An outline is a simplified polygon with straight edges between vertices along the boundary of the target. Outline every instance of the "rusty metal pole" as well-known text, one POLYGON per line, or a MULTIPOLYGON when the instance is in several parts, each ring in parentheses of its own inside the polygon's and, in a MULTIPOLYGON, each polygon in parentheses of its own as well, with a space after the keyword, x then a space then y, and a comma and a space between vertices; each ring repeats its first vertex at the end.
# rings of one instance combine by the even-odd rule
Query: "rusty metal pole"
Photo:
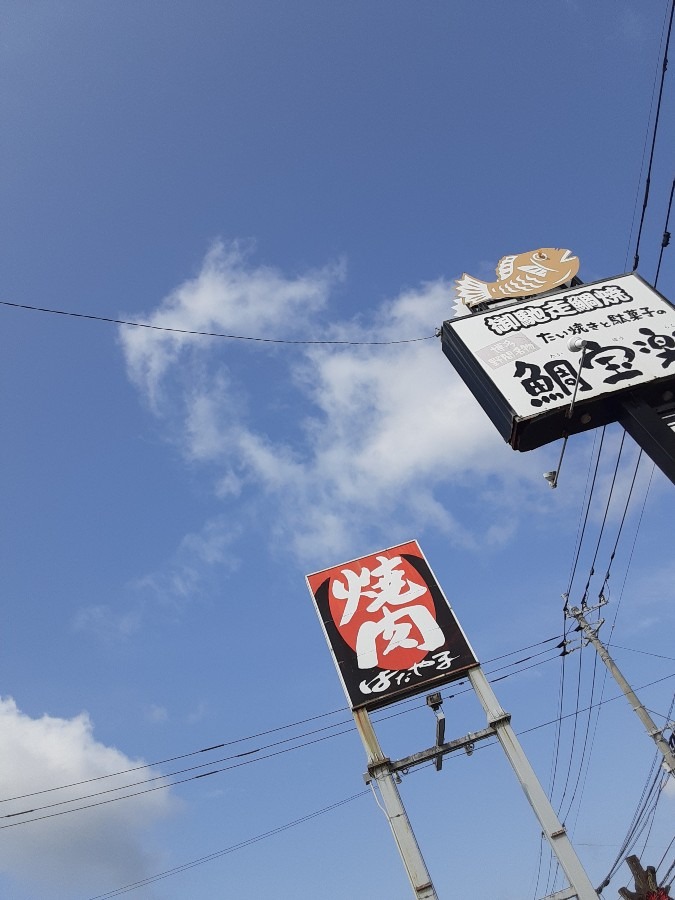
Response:
POLYGON ((417 900, 438 900, 438 896, 433 885, 399 793, 392 771, 390 759, 384 756, 367 711, 363 709, 355 709, 353 713, 355 723, 368 757, 368 770, 379 789, 386 815, 417 900))

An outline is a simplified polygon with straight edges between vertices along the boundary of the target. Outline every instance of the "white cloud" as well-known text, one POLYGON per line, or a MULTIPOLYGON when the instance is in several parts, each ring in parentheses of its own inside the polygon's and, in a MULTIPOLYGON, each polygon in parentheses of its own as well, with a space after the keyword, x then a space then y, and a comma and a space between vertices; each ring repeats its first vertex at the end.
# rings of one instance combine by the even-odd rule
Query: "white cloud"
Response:
MULTIPOLYGON (((485 528, 487 535, 474 533, 437 499, 437 486, 477 484, 497 474, 502 485, 525 470, 501 439, 444 357, 436 339, 385 346, 327 345, 288 348, 271 356, 258 346, 237 365, 224 366, 223 341, 215 355, 213 341, 126 328, 120 333, 130 376, 190 460, 216 468, 215 491, 219 497, 275 498, 274 513, 268 516, 276 533, 307 561, 329 546, 333 553, 348 549, 356 537, 356 523, 370 533, 399 522, 407 539, 411 529, 433 524, 461 546, 472 546, 480 539, 506 541, 513 528, 513 515, 505 507, 485 528), (278 395, 282 385, 289 411, 281 424, 271 397, 278 395)), ((444 281, 431 282, 381 305, 368 320, 321 326, 318 317, 339 270, 329 268, 294 278, 249 264, 239 248, 218 245, 207 255, 200 273, 165 299, 148 319, 151 324, 270 337, 316 336, 344 341, 392 341, 429 335, 452 312, 452 287, 444 281)))
POLYGON ((193 602, 204 592, 210 578, 222 576, 223 571, 236 569, 239 561, 232 547, 240 531, 240 525, 231 523, 221 515, 206 521, 200 531, 187 534, 181 541, 171 559, 157 571, 149 573, 127 585, 124 600, 114 607, 109 604, 97 604, 81 607, 73 617, 72 626, 76 631, 88 632, 106 641, 116 641, 128 639, 141 629, 148 614, 156 615, 159 608, 170 617, 179 614, 186 603, 193 602))
POLYGON ((173 803, 166 789, 29 824, 19 824, 23 820, 106 799, 112 795, 85 800, 75 800, 90 793, 130 782, 143 782, 157 774, 140 761, 131 759, 118 750, 94 740, 92 724, 85 712, 69 720, 45 715, 35 720, 21 712, 11 698, 0 699, 0 798, 10 798, 44 789, 83 781, 138 766, 142 768, 126 776, 2 803, 3 815, 35 808, 35 813, 2 821, 17 825, 4 829, 0 847, 0 870, 25 885, 35 887, 35 895, 45 899, 72 897, 76 891, 96 892, 146 877, 163 864, 147 846, 147 827, 170 814, 173 803), (37 807, 66 800, 70 802, 65 805, 39 811, 37 807))
MULTIPOLYGON (((228 244, 216 241, 206 256, 198 275, 182 284, 166 298, 147 321, 149 325, 192 331, 208 331, 270 338, 296 336, 303 331, 306 318, 319 311, 325 304, 330 286, 343 275, 343 267, 338 265, 290 279, 271 267, 251 267, 246 265, 251 248, 236 242, 228 244)), ((122 338, 130 376, 155 407, 160 401, 160 387, 163 377, 187 349, 196 348, 199 354, 209 347, 206 338, 130 327, 122 329, 122 338)), ((217 342, 213 339, 210 348, 217 342)))
POLYGON ((165 707, 153 704, 148 709, 146 714, 148 721, 154 724, 161 724, 167 722, 169 718, 168 712, 165 707))
POLYGON ((111 609, 107 604, 96 604, 79 609, 73 618, 73 627, 77 630, 94 632, 100 637, 106 640, 114 640, 129 637, 138 631, 141 625, 142 617, 142 609, 139 607, 123 612, 111 609))

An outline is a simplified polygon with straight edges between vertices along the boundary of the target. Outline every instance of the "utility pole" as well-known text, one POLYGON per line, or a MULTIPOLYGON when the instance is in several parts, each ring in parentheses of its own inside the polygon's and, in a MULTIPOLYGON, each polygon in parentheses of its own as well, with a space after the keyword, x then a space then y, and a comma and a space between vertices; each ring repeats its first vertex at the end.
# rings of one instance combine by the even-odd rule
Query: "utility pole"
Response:
MULTIPOLYGON (((592 644, 613 677, 619 685, 634 711, 661 753, 664 760, 664 766, 671 776, 675 776, 675 755, 671 749, 662 732, 655 723, 613 660, 606 648, 597 636, 596 632, 603 620, 595 627, 589 624, 582 611, 577 606, 565 611, 567 616, 576 620, 588 642, 592 644)), ((600 605, 592 609, 597 609, 607 601, 603 601, 600 605)))

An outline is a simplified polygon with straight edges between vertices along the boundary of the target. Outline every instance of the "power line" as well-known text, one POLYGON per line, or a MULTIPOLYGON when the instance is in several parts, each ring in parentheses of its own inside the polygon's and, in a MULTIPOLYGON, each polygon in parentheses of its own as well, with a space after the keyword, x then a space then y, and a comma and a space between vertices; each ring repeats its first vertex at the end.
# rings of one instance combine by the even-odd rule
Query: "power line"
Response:
POLYGON ((626 432, 624 430, 622 434, 621 441, 613 474, 608 494, 603 517, 597 540, 594 554, 589 571, 588 577, 581 602, 581 609, 585 607, 591 580, 595 572, 595 565, 605 527, 610 506, 614 491, 617 475, 625 441, 626 432))
MULTIPOLYGON (((9 819, 31 815, 33 818, 0 826, 0 830, 14 825, 23 824, 82 810, 120 800, 137 796, 227 771, 264 760, 326 740, 352 732, 355 728, 349 719, 292 737, 271 743, 265 746, 168 773, 92 793, 6 814, 0 818, 9 819), (158 781, 165 782, 155 786, 93 803, 89 803, 36 817, 35 813, 70 805, 158 781), (316 739, 262 755, 264 750, 271 750, 282 745, 342 725, 348 725, 348 727, 316 739), (213 766, 217 764, 256 755, 253 758, 214 770, 171 781, 167 779, 213 766)), ((499 681, 525 671, 550 660, 542 660, 537 663, 515 671, 494 680, 499 681)), ((381 717, 380 721, 410 712, 411 707, 400 712, 381 717)), ((518 665, 524 661, 519 660, 512 665, 518 665)))
MULTIPOLYGON (((330 735, 326 735, 304 743, 251 759, 238 762, 217 769, 158 785, 118 797, 110 798, 70 809, 62 810, 7 824, 0 825, 0 830, 10 828, 89 809, 164 789, 239 768, 264 759, 268 759, 327 740, 342 734, 347 734, 353 730, 353 725, 352 727, 330 735)), ((29 815, 34 810, 27 810, 15 815, 29 815)), ((97 794, 93 794, 89 797, 99 796, 97 794)))
POLYGON ((669 222, 675 191, 675 179, 673 179, 666 216, 664 229, 658 261, 654 282, 654 288, 657 285, 664 251, 670 242, 669 222))
POLYGON ((203 857, 198 858, 147 878, 137 881, 116 889, 97 895, 88 900, 105 900, 131 891, 185 871, 254 844, 303 823, 332 811, 344 805, 369 794, 370 790, 364 790, 278 827, 203 857))
POLYGON ((633 492, 639 468, 643 455, 643 451, 641 447, 638 456, 628 494, 613 549, 610 556, 608 565, 604 579, 599 591, 599 597, 602 597, 605 588, 609 580, 612 564, 614 560, 619 542, 623 529, 629 507, 633 492))
POLYGON ((671 657, 665 655, 639 649, 626 647, 618 644, 611 643, 607 645, 617 649, 632 652, 663 659, 670 661, 675 661, 675 657, 671 657))
MULTIPOLYGON (((295 741, 326 729, 317 729, 295 737, 272 743, 264 747, 190 767, 177 771, 85 795, 7 814, 3 818, 8 819, 31 815, 32 818, 1 825, 0 829, 50 818, 141 795, 227 771, 270 758, 342 735, 353 732, 355 726, 350 722, 340 722, 326 728, 335 728, 346 724, 350 727, 309 741, 239 762, 214 770, 171 781, 167 780, 176 776, 206 768, 221 763, 260 753, 265 750, 270 750, 290 741, 295 741), (80 802, 146 784, 161 780, 162 784, 107 799, 69 808, 39 816, 34 815, 41 811, 80 802)), ((543 660, 495 679, 497 681, 513 676, 550 660, 543 660)), ((387 716, 382 716, 379 721, 395 717, 410 712, 411 707, 387 716)), ((518 665, 524 661, 520 660, 512 665, 518 665)))
POLYGON ((290 339, 249 336, 225 333, 185 329, 127 320, 122 320, 116 318, 43 307, 0 300, 0 305, 8 307, 89 320, 124 326, 149 329, 156 331, 187 335, 209 337, 243 341, 280 344, 301 345, 339 345, 362 346, 384 346, 417 342, 429 340, 436 337, 436 333, 416 338, 382 341, 323 340, 315 339, 290 339))
POLYGON ((672 0, 663 58, 660 84, 649 159, 642 210, 636 243, 633 270, 637 269, 639 262, 639 251, 641 238, 649 197, 652 169, 659 123, 662 99, 666 73, 668 64, 668 53, 673 21, 673 16, 675 12, 675 0, 672 0))
MULTIPOLYGON (((151 768, 243 743, 335 715, 347 712, 347 706, 336 709, 261 731, 242 737, 219 743, 192 751, 110 773, 61 785, 0 799, 0 803, 6 803, 57 791, 81 786, 151 768)), ((294 740, 300 739, 327 729, 340 727, 351 722, 349 718, 318 729, 303 732, 295 737, 268 744, 258 749, 264 749, 294 740)), ((558 635, 525 646, 486 660, 485 665, 525 651, 559 639, 558 635)), ((419 698, 415 696, 402 701, 399 705, 413 702, 419 698)), ((530 656, 523 660, 512 662, 513 667, 534 657, 530 656)), ((509 666, 501 666, 491 672, 499 671, 509 666)), ((205 767, 221 760, 212 761, 201 766, 205 767)), ((382 720, 390 717, 381 715, 382 720)))
MULTIPOLYGON (((293 821, 231 846, 172 868, 163 872, 90 898, 88 900, 105 900, 150 884, 236 851, 331 811, 368 794, 369 790, 365 790, 293 821)), ((556 719, 518 732, 519 736, 553 724, 556 719)), ((489 746, 494 746, 494 742, 487 742, 481 745, 475 750, 485 749, 489 746)), ((603 701, 599 705, 618 699, 623 695, 618 695, 603 701)), ((646 685, 642 685, 639 689, 643 689, 665 679, 659 679, 646 685)), ((673 673, 667 677, 675 677, 673 673)))
MULTIPOLYGON (((354 729, 354 725, 341 731, 327 735, 290 747, 275 751, 271 753, 251 759, 240 761, 224 767, 162 784, 149 788, 120 796, 97 801, 96 802, 73 808, 50 813, 40 816, 36 816, 32 818, 1 825, 0 830, 15 827, 19 825, 29 824, 33 822, 53 818, 73 812, 77 812, 96 807, 109 804, 121 800, 169 788, 181 784, 240 768, 262 760, 276 757, 285 754, 294 750, 301 749, 311 745, 325 741, 344 734, 351 733, 354 729)), ((519 736, 539 729, 557 723, 560 719, 554 719, 518 732, 519 736)), ((636 688, 640 690, 669 679, 675 676, 675 672, 636 688)), ((624 694, 620 694, 615 697, 602 701, 598 704, 607 703, 620 698, 624 694)), ((410 710, 402 711, 383 718, 392 718, 410 710)), ((36 810, 27 810, 17 814, 18 815, 22 814, 29 815, 36 810)), ((500 678, 494 680, 501 680, 511 676, 505 675, 500 678)), ((486 742, 485 747, 494 745, 494 743, 486 742)), ((510 675, 518 674, 525 670, 520 670, 510 675)), ((89 797, 99 796, 101 794, 93 794, 89 797)), ((551 660, 544 660, 537 664, 540 664, 551 660)), ((562 719, 567 718, 570 716, 563 716, 562 719)), ((590 705, 587 709, 594 708, 590 705)), ((586 710, 580 710, 576 712, 582 712, 586 710)))

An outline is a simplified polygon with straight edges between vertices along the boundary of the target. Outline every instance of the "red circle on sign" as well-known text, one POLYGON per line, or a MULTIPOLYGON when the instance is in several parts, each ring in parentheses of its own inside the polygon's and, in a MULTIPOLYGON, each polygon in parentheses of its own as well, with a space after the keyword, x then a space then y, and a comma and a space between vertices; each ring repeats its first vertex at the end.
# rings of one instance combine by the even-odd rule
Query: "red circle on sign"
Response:
MULTIPOLYGON (((403 594, 409 590, 417 594, 416 588, 423 587, 424 591, 407 603, 394 604, 385 602, 377 608, 369 610, 370 605, 378 606, 378 596, 382 588, 381 579, 373 571, 378 569, 381 557, 374 556, 344 567, 330 579, 329 592, 329 607, 332 618, 339 633, 352 650, 356 653, 358 636, 363 624, 380 622, 386 612, 396 614, 396 623, 405 633, 405 641, 414 641, 416 645, 424 644, 424 636, 412 617, 404 613, 407 608, 424 607, 436 622, 435 607, 429 590, 418 571, 401 556, 393 569, 400 578, 403 594), (349 600, 342 599, 358 576, 360 580, 358 604, 347 622, 341 623, 349 600), (337 582, 338 597, 333 593, 337 582), (346 576, 345 571, 355 573, 350 577, 346 576)), ((393 642, 391 629, 375 635, 378 668, 402 671, 422 661, 430 650, 418 647, 390 646, 393 642)))

